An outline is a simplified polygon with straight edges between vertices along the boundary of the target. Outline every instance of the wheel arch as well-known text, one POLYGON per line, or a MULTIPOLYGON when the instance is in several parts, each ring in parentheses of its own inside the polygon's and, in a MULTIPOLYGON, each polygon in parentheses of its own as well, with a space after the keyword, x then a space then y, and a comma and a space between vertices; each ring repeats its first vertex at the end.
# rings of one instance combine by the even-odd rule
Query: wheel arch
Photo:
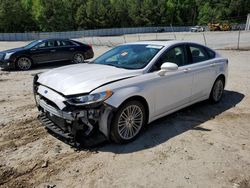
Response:
POLYGON ((23 57, 29 58, 34 66, 34 61, 31 56, 25 54, 22 54, 18 55, 15 59, 15 65, 19 59, 23 57))

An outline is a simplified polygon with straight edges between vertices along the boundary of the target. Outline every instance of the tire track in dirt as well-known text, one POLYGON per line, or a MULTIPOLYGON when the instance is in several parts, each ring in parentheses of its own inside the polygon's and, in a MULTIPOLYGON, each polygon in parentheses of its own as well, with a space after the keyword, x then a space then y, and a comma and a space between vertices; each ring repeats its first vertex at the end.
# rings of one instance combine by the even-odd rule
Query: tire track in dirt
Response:
POLYGON ((17 169, 11 168, 7 166, 2 166, 0 169, 2 173, 2 175, 0 172, 0 187, 34 187, 48 180, 52 177, 57 175, 59 173, 64 171, 70 166, 72 162, 78 160, 80 157, 81 159, 90 157, 93 153, 91 152, 74 152, 70 154, 63 154, 54 159, 50 159, 46 167, 43 166, 44 162, 43 160, 36 160, 36 162, 24 171, 20 172, 18 168, 17 169), (33 183, 32 180, 36 180, 33 183))
MULTIPOLYGON (((29 161, 20 161, 18 166, 12 167, 0 163, 0 187, 34 187, 34 184, 38 184, 43 182, 53 176, 67 169, 67 167, 74 161, 80 158, 86 158, 91 156, 92 152, 88 152, 84 151, 77 152, 72 149, 70 152, 60 154, 56 156, 52 156, 46 161, 37 155, 43 154, 41 153, 35 154, 33 158, 29 161), (45 162, 47 163, 46 167, 42 166, 45 162), (30 182, 30 181, 35 179, 35 182, 30 182)), ((3 155, 0 155, 0 159, 5 156, 5 154, 18 150, 23 146, 30 144, 33 146, 33 142, 39 140, 46 139, 44 147, 49 148, 53 148, 55 144, 49 135, 46 130, 38 121, 35 116, 27 119, 8 124, 0 129, 0 149, 3 155)))
POLYGON ((46 132, 39 122, 33 117, 31 117, 31 118, 17 122, 12 123, 7 125, 2 128, 1 127, 0 134, 1 139, 0 146, 0 150, 3 151, 7 149, 14 149, 23 145, 25 145, 29 143, 39 139, 45 136, 46 132))

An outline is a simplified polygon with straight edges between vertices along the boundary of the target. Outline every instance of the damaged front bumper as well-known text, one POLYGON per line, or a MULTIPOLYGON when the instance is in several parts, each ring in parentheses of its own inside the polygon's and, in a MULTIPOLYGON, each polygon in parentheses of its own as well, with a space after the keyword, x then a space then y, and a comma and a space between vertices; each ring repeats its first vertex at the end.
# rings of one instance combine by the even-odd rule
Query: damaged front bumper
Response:
POLYGON ((104 103, 93 104, 91 105, 79 107, 68 104, 62 109, 58 108, 55 103, 54 103, 37 92, 37 84, 34 88, 34 93, 36 101, 37 106, 40 113, 39 115, 39 119, 45 127, 58 136, 62 138, 67 140, 71 144, 78 145, 86 141, 90 142, 89 139, 92 139, 93 143, 97 140, 94 139, 109 139, 109 132, 111 120, 114 112, 115 108, 104 103))

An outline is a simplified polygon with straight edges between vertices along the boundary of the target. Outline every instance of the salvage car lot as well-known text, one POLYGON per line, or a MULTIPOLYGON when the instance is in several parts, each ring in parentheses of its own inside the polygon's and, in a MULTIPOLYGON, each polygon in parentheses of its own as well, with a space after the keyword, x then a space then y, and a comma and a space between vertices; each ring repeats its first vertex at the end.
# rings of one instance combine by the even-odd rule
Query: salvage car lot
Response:
MULTIPOLYGON (((33 98, 32 85, 33 74, 54 68, 60 65, 48 66, 38 66, 35 70, 23 72, 13 71, 0 71, 0 176, 0 187, 43 187, 49 185, 59 187, 116 187, 120 186, 127 187, 219 187, 243 187, 249 185, 250 177, 250 142, 249 138, 250 132, 250 97, 249 77, 250 65, 250 51, 219 51, 220 54, 229 59, 229 78, 225 93, 221 103, 214 105, 204 102, 192 106, 152 123, 135 142, 125 145, 105 144, 92 150, 85 150, 77 151, 47 133, 37 120, 37 112, 33 98)), ((23 46, 23 42, 14 42, 8 43, 2 42, 0 46, 1 50, 14 47, 23 46)), ((94 47, 95 57, 109 49, 108 47, 94 47)))

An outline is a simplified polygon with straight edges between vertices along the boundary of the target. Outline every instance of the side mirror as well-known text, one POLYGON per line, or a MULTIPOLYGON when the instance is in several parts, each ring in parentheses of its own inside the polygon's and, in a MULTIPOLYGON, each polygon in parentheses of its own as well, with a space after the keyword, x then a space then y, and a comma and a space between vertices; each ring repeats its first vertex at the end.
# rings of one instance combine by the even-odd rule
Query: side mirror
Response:
POLYGON ((174 63, 166 62, 167 63, 163 63, 161 66, 161 70, 157 73, 161 76, 164 76, 166 72, 174 71, 178 70, 178 65, 174 63))

